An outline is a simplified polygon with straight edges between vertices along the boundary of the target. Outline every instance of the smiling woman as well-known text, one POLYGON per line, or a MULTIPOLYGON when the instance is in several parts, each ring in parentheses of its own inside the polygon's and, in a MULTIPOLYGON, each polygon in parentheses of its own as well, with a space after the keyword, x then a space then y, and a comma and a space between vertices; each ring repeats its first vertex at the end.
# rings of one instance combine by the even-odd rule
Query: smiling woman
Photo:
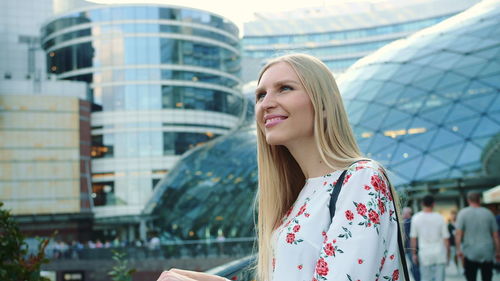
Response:
POLYGON ((299 78, 290 65, 284 62, 279 62, 263 74, 259 82, 259 87, 256 91, 256 104, 255 109, 258 127, 261 131, 265 133, 267 143, 271 145, 285 145, 287 142, 289 147, 293 142, 314 144, 313 127, 313 116, 314 110, 310 99, 301 83, 299 78))
MULTIPOLYGON (((265 66, 259 75, 255 107, 257 128, 259 184, 258 199, 258 253, 257 280, 399 280, 400 269, 405 269, 405 278, 409 281, 404 260, 400 258, 401 250, 397 211, 397 199, 381 165, 361 155, 352 133, 339 91, 332 75, 324 63, 313 57, 301 54, 292 54, 275 59, 265 66)), ((216 276, 180 270, 171 270, 163 273, 159 280, 224 280, 216 276)))

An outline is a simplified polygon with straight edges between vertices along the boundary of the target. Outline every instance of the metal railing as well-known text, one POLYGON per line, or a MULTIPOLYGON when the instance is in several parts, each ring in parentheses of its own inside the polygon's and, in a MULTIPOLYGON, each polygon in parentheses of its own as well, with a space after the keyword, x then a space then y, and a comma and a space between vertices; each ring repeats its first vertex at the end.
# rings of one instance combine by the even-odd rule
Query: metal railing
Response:
POLYGON ((103 248, 74 247, 70 246, 66 249, 57 248, 54 244, 49 245, 46 250, 46 256, 50 259, 81 259, 85 260, 106 259, 111 259, 114 251, 124 252, 127 259, 136 259, 140 260, 149 258, 160 259, 196 258, 225 257, 241 257, 253 253, 255 240, 254 238, 229 238, 222 241, 213 239, 201 240, 167 241, 156 247, 140 246, 133 245, 103 248))

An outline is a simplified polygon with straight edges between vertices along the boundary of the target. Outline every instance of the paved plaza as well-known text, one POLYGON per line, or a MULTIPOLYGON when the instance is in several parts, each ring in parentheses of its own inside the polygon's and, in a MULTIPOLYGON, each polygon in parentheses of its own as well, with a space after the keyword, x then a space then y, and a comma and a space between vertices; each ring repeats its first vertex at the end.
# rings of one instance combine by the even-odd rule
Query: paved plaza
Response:
MULTIPOLYGON (((459 273, 457 269, 454 265, 449 265, 446 270, 446 274, 445 281, 464 281, 466 280, 463 274, 459 273)), ((500 281, 500 272, 494 272, 493 281, 500 281)), ((479 272, 478 275, 477 281, 482 281, 479 272)), ((413 278, 412 281, 414 281, 413 278)))

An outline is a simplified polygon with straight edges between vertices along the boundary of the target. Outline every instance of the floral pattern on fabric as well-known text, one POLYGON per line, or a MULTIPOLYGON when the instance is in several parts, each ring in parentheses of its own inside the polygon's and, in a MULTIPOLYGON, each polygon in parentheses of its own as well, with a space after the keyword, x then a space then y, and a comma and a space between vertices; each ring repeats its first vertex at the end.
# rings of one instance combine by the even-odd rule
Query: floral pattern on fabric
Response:
POLYGON ((284 217, 281 226, 276 229, 274 235, 273 259, 275 265, 271 274, 273 280, 314 280, 318 281, 333 280, 357 280, 361 281, 376 280, 399 281, 399 257, 397 239, 397 224, 393 199, 388 184, 380 167, 374 161, 360 161, 351 166, 347 172, 336 205, 335 216, 331 222, 328 205, 331 193, 342 171, 337 171, 321 177, 308 179, 297 200, 284 217))

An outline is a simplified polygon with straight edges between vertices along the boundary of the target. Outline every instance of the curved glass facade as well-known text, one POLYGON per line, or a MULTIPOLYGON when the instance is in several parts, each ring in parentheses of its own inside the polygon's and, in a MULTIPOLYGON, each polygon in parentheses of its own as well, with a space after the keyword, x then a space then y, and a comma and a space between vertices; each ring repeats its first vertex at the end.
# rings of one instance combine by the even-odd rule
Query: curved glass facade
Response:
POLYGON ((463 13, 435 26, 420 32, 404 40, 397 41, 362 59, 347 71, 339 83, 354 130, 362 151, 386 165, 393 173, 394 184, 398 185, 421 181, 472 177, 484 175, 480 157, 487 143, 500 132, 500 30, 497 25, 500 14, 500 5, 498 1, 484 1, 463 13))
POLYGON ((438 1, 409 1, 403 6, 388 2, 377 3, 377 8, 368 3, 340 3, 325 9, 317 15, 318 11, 312 9, 308 10, 298 11, 297 15, 288 12, 284 19, 282 14, 262 16, 263 19, 245 24, 245 35, 243 39, 244 57, 266 59, 292 52, 306 53, 319 58, 335 73, 341 73, 362 57, 397 39, 403 38, 419 30, 436 24, 462 11, 478 1, 472 1, 450 2, 446 0, 438 1))
POLYGON ((245 237, 251 237, 255 236, 253 222, 253 205, 257 184, 256 142, 255 127, 249 126, 238 130, 230 135, 221 137, 189 153, 181 159, 169 175, 159 183, 152 198, 145 208, 146 213, 155 217, 155 227, 181 239, 202 239, 215 238, 222 233, 226 238, 245 237))
POLYGON ((235 24, 217 15, 196 9, 144 4, 131 5, 95 5, 58 15, 42 27, 42 45, 46 53, 48 72, 59 79, 75 80, 88 82, 90 86, 89 100, 93 102, 92 125, 92 163, 95 205, 102 208, 96 208, 96 217, 123 215, 138 215, 149 198, 156 183, 168 172, 183 153, 228 132, 236 127, 243 119, 244 98, 241 93, 241 67, 238 29, 235 24))
MULTIPOLYGON (((386 165, 391 172, 391 178, 398 187, 418 181, 430 181, 443 179, 464 178, 473 175, 485 176, 482 170, 483 162, 488 162, 489 170, 498 167, 498 161, 494 159, 500 131, 500 38, 500 31, 497 27, 500 14, 500 2, 489 1, 481 4, 436 26, 423 31, 405 40, 395 42, 361 61, 348 70, 339 83, 355 134, 364 153, 386 165)), ((171 173, 161 181, 145 211, 154 218, 156 227, 179 238, 186 239, 200 239, 213 238, 221 232, 228 237, 244 237, 253 236, 252 205, 257 186, 256 141, 255 126, 249 126, 209 143, 185 156, 171 173)))

